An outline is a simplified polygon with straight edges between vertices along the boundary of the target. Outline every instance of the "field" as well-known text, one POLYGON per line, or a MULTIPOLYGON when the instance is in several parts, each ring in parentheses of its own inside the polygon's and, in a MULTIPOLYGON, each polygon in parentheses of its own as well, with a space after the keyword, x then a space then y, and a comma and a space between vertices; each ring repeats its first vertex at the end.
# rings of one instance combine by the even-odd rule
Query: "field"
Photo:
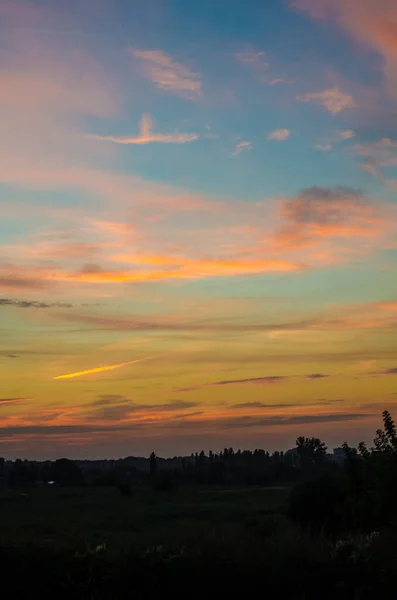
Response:
POLYGON ((259 527, 265 527, 272 514, 285 508, 289 494, 289 488, 247 488, 216 489, 207 488, 185 488, 173 491, 161 492, 139 487, 131 497, 124 497, 115 488, 31 489, 25 494, 14 491, 3 492, 0 496, 0 532, 2 544, 11 545, 35 544, 61 550, 84 551, 87 547, 93 548, 106 543, 106 550, 112 553, 126 550, 132 547, 142 549, 159 545, 176 550, 182 547, 199 547, 206 541, 211 544, 215 538, 243 537, 259 527))
POLYGON ((289 487, 211 488, 186 487, 172 491, 156 491, 140 486, 131 497, 122 496, 116 488, 87 488, 33 488, 24 493, 13 490, 0 493, 0 573, 16 599, 29 600, 33 597, 82 600, 131 599, 150 600, 164 597, 202 599, 223 597, 234 598, 265 596, 282 596, 294 600, 365 600, 377 596, 394 584, 395 570, 390 551, 395 545, 395 536, 372 538, 370 547, 366 536, 342 542, 322 534, 312 536, 292 523, 286 510, 290 492, 289 487))

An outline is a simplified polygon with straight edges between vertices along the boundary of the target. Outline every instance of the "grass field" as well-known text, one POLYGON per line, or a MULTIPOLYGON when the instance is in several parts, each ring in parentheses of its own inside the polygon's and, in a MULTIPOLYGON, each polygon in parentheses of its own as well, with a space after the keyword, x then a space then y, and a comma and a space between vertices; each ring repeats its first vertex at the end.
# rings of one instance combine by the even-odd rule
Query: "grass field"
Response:
POLYGON ((115 488, 37 489, 29 490, 26 495, 15 491, 3 492, 0 496, 0 540, 2 544, 19 545, 32 544, 60 549, 83 551, 88 546, 92 548, 105 543, 108 552, 118 552, 132 547, 142 549, 159 545, 172 549, 195 548, 213 544, 215 539, 226 543, 229 536, 242 538, 276 527, 277 519, 272 513, 281 512, 286 505, 289 494, 289 488, 250 488, 216 489, 208 488, 185 488, 169 492, 161 492, 143 488, 138 488, 132 497, 124 497, 115 488))
POLYGON ((150 600, 167 597, 201 600, 212 598, 256 598, 259 594, 271 597, 282 596, 294 600, 366 600, 383 595, 395 585, 395 552, 395 537, 371 539, 371 546, 365 536, 343 544, 322 534, 313 536, 294 525, 286 514, 290 490, 286 488, 238 488, 226 489, 185 487, 175 491, 161 492, 141 487, 130 497, 124 497, 115 488, 31 489, 25 495, 14 490, 0 493, 0 564, 4 580, 16 599, 29 600, 33 597, 82 600, 120 600, 129 599, 150 600))

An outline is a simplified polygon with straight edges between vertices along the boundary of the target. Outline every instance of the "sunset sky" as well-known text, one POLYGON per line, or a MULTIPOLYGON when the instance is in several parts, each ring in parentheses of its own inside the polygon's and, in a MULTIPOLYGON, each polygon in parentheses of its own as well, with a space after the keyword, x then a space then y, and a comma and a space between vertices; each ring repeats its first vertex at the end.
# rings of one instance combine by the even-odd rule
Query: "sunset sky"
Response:
POLYGON ((384 409, 397 405, 397 0, 101 0, 0 0, 0 454, 9 458, 98 458, 155 453, 166 456, 227 447, 279 449, 293 448, 297 435, 320 436, 331 449, 346 440, 352 443, 373 438, 384 409))

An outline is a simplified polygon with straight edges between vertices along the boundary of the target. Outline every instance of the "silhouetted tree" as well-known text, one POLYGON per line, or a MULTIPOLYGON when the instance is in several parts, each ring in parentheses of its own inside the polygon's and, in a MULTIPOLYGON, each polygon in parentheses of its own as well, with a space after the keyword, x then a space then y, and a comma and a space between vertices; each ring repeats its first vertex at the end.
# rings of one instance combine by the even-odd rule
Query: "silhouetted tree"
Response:
POLYGON ((315 530, 325 529, 329 531, 334 531, 343 530, 345 524, 341 516, 343 512, 343 506, 347 496, 347 489, 345 484, 341 478, 326 476, 321 478, 301 483, 294 488, 291 494, 290 500, 289 513, 292 519, 304 528, 315 530))
POLYGON ((157 471, 157 464, 156 455, 153 451, 150 455, 150 476, 153 477, 154 477, 157 471))
POLYGON ((74 461, 64 458, 62 458, 57 460, 52 464, 51 469, 51 479, 57 483, 62 486, 68 486, 72 487, 77 486, 81 486, 85 484, 84 477, 80 469, 74 461))
POLYGON ((324 442, 317 438, 307 438, 302 436, 297 438, 296 442, 296 446, 300 467, 305 471, 313 471, 313 469, 324 464, 327 454, 327 448, 324 442))

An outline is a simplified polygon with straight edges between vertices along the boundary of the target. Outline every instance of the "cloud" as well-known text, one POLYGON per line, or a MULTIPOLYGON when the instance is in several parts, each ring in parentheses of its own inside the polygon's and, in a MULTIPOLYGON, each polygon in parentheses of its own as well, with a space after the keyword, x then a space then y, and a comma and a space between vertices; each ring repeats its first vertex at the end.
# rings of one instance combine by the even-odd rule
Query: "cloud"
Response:
POLYGON ((290 403, 268 404, 261 402, 248 402, 231 405, 229 408, 233 409, 252 408, 277 409, 294 408, 318 406, 326 406, 346 402, 340 398, 335 400, 317 400, 314 402, 309 403, 311 404, 301 402, 295 403, 290 403))
POLYGON ((36 301, 31 301, 15 299, 0 298, 0 306, 12 306, 20 308, 70 308, 74 305, 67 303, 56 302, 52 303, 47 303, 36 301))
POLYGON ((250 67, 256 75, 259 81, 268 85, 273 86, 282 83, 290 83, 290 81, 282 77, 272 76, 268 74, 269 64, 266 58, 268 54, 264 51, 257 51, 249 45, 244 51, 236 52, 234 56, 236 60, 250 67))
POLYGON ((330 138, 326 138, 321 141, 314 147, 324 152, 332 150, 333 144, 337 144, 346 141, 355 137, 355 133, 352 129, 347 129, 349 130, 337 131, 336 137, 330 138))
POLYGON ((243 140, 245 141, 241 141, 236 144, 235 149, 232 155, 232 156, 236 156, 240 154, 243 151, 248 151, 252 149, 252 143, 249 141, 243 140))
POLYGON ((263 51, 256 51, 252 49, 248 49, 247 51, 243 52, 237 52, 235 55, 236 59, 241 62, 250 64, 261 65, 262 69, 267 69, 269 65, 264 59, 267 53, 263 51))
MULTIPOLYGON (((252 384, 275 384, 287 381, 291 379, 295 379, 300 376, 286 376, 279 375, 275 376, 263 376, 250 378, 230 380, 224 380, 192 386, 172 389, 173 392, 183 392, 192 391, 207 387, 214 387, 231 385, 252 384)), ((329 377, 331 375, 319 374, 310 374, 303 376, 306 379, 311 379, 311 380, 329 377)))
POLYGON ((288 129, 278 129, 268 134, 267 139, 269 140, 284 141, 288 139, 290 135, 290 130, 288 129))
POLYGON ((53 379, 57 380, 64 379, 70 379, 84 376, 103 372, 113 370, 134 364, 143 362, 155 358, 155 356, 150 356, 144 358, 113 365, 107 365, 94 368, 87 370, 66 374, 54 377, 53 379))
POLYGON ((338 134, 342 141, 343 140, 348 140, 354 138, 356 134, 355 133, 353 130, 349 129, 347 130, 343 130, 338 132, 338 134))
POLYGON ((18 277, 6 275, 2 275, 0 272, 0 288, 13 289, 40 289, 49 285, 48 282, 44 281, 39 278, 31 277, 18 277))
POLYGON ((195 402, 179 401, 174 401, 162 404, 141 404, 135 403, 124 396, 116 394, 105 394, 100 396, 88 405, 83 406, 83 411, 93 417, 99 416, 105 420, 117 421, 122 419, 126 419, 132 415, 136 415, 140 414, 145 415, 149 413, 154 415, 158 413, 172 413, 184 411, 188 409, 197 407, 199 404, 195 402))
POLYGON ((380 375, 397 375, 397 367, 391 367, 393 368, 389 368, 382 371, 378 371, 373 373, 373 374, 380 375))
POLYGON ((28 402, 33 400, 33 398, 25 397, 15 397, 11 398, 0 398, 0 405, 5 404, 11 404, 24 402, 28 402))
POLYGON ((174 417, 166 420, 123 420, 119 422, 111 422, 105 423, 101 421, 78 424, 62 424, 40 425, 24 424, 7 426, 3 424, 0 428, 0 437, 7 438, 14 436, 75 436, 81 434, 87 434, 91 437, 95 433, 107 433, 111 434, 134 431, 139 432, 147 430, 151 432, 156 431, 164 432, 168 429, 172 430, 181 428, 187 430, 213 430, 218 433, 223 429, 234 429, 278 427, 310 424, 325 423, 359 420, 364 418, 373 417, 373 414, 363 413, 354 413, 314 414, 287 416, 272 416, 266 417, 247 415, 226 418, 218 417, 214 419, 203 418, 201 413, 194 413, 180 418, 174 417))
POLYGON ((378 208, 364 194, 359 191, 347 187, 331 188, 312 187, 302 190, 297 197, 282 201, 280 207, 280 214, 284 221, 277 235, 280 241, 298 246, 302 244, 311 243, 317 238, 337 238, 364 237, 371 238, 381 232, 384 228, 382 219, 378 208))
POLYGON ((365 413, 338 413, 334 414, 304 415, 288 416, 290 417, 275 416, 264 418, 249 416, 236 417, 231 419, 225 419, 222 424, 225 428, 238 428, 269 427, 300 424, 299 425, 322 423, 328 423, 346 421, 357 420, 372 416, 372 415, 365 413))
POLYGON ((176 132, 163 134, 153 132, 153 126, 154 122, 151 116, 146 112, 142 117, 140 123, 140 135, 135 137, 94 136, 98 139, 124 145, 143 145, 151 143, 165 143, 184 144, 198 140, 200 136, 195 133, 184 133, 176 132))
POLYGON ((314 18, 335 21, 356 40, 365 46, 376 50, 383 59, 383 70, 389 91, 393 98, 397 98, 397 37, 396 22, 397 12, 395 0, 294 0, 293 4, 298 8, 308 11, 314 18))
POLYGON ((378 141, 356 144, 353 149, 356 155, 361 161, 361 168, 375 176, 388 185, 396 183, 385 174, 385 170, 397 167, 397 141, 390 138, 383 138, 378 141))
POLYGON ((315 145, 316 148, 324 152, 326 152, 332 150, 333 146, 331 144, 327 143, 323 144, 319 144, 315 145))
POLYGON ((235 276, 263 273, 293 272, 299 270, 299 266, 282 260, 234 259, 219 259, 215 260, 172 257, 146 257, 116 255, 115 259, 119 262, 129 262, 137 264, 135 269, 111 269, 94 265, 87 265, 76 272, 55 271, 41 272, 41 278, 53 281, 108 284, 113 283, 142 282, 169 280, 205 279, 210 277, 235 276), (145 265, 158 265, 158 269, 141 269, 145 265))
POLYGON ((345 110, 355 108, 356 104, 354 98, 350 95, 341 91, 338 87, 336 87, 319 92, 302 94, 296 98, 302 102, 319 104, 328 110, 332 115, 336 115, 345 110))
POLYGON ((130 49, 132 55, 142 61, 144 75, 154 83, 159 88, 185 96, 191 99, 199 97, 202 92, 202 76, 198 73, 192 71, 187 67, 171 58, 171 57, 161 50, 142 50, 130 49))

